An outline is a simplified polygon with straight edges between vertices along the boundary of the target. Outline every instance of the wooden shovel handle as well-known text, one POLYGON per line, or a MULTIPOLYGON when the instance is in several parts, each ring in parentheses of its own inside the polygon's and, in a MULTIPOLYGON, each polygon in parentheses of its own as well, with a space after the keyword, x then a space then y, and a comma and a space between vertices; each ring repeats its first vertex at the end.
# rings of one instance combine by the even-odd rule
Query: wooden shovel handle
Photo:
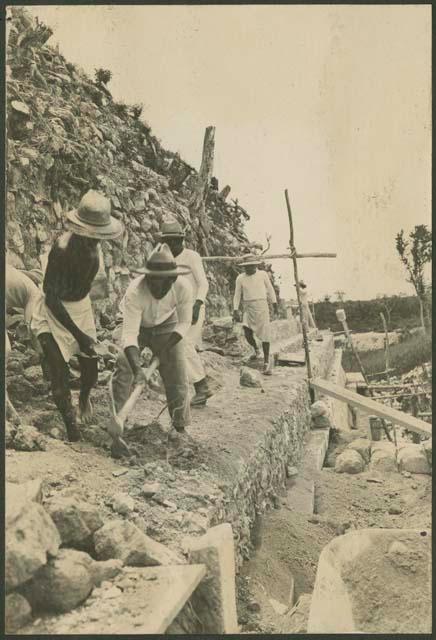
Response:
MULTIPOLYGON (((128 399, 125 404, 119 412, 117 418, 122 424, 133 409, 135 405, 143 391, 146 385, 144 384, 140 384, 135 387, 132 393, 128 399)), ((145 374, 148 381, 151 376, 153 372, 157 369, 160 363, 157 358, 152 361, 150 366, 146 369, 145 374)))

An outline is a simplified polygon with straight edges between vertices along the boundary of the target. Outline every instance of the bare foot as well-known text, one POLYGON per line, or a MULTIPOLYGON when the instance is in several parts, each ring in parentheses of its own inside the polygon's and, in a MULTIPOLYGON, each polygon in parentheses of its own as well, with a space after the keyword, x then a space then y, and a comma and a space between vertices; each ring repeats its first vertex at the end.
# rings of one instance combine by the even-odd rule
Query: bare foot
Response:
POLYGON ((93 416, 93 407, 91 402, 89 398, 84 401, 79 398, 79 409, 78 413, 81 421, 85 426, 91 424, 93 416))

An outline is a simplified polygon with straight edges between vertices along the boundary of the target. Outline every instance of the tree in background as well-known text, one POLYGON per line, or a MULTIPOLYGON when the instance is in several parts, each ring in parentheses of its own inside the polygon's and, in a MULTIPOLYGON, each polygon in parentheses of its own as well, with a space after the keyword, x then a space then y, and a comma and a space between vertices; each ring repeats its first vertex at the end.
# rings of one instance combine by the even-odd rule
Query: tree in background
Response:
POLYGON ((344 291, 336 291, 335 293, 337 297, 337 300, 342 303, 344 301, 345 293, 344 291))
POLYGON ((409 238, 406 240, 403 228, 396 236, 396 248, 403 264, 406 268, 408 275, 407 281, 411 283, 414 287, 419 301, 421 325, 424 331, 426 330, 425 318, 428 317, 428 307, 426 297, 426 285, 424 275, 424 269, 426 264, 431 262, 432 258, 432 232, 428 229, 426 225, 416 225, 413 230, 409 233, 409 238))

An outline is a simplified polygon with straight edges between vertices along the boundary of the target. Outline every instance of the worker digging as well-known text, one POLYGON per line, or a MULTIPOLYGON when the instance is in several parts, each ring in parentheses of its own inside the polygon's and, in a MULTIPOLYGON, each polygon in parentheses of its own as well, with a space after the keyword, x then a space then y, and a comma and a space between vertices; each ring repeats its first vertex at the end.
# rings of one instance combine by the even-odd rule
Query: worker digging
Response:
POLYGON ((90 394, 98 379, 98 357, 94 347, 97 341, 97 337, 93 311, 89 294, 95 277, 99 269, 98 243, 102 240, 109 240, 119 237, 123 230, 122 224, 111 215, 111 202, 101 194, 91 190, 83 196, 77 209, 73 209, 66 214, 65 226, 67 231, 56 240, 49 254, 43 286, 35 302, 31 324, 32 330, 38 338, 49 369, 53 399, 63 419, 70 441, 77 441, 81 438, 71 394, 68 363, 73 355, 77 355, 81 371, 79 405, 79 416, 85 425, 92 420, 92 408, 90 394))
MULTIPOLYGON (((141 352, 146 346, 150 348, 164 384, 172 426, 176 432, 182 433, 190 423, 189 384, 186 354, 182 340, 191 327, 192 317, 192 288, 186 276, 190 274, 189 267, 177 264, 167 244, 162 243, 157 245, 147 260, 145 267, 136 269, 142 275, 131 282, 121 303, 123 317, 122 332, 122 351, 118 356, 114 372, 110 382, 110 393, 114 417, 120 412, 129 398, 133 386, 148 384, 149 378, 142 368, 141 359, 141 352)), ((119 438, 122 434, 115 434, 112 450, 113 455, 127 454, 125 442, 119 438)))

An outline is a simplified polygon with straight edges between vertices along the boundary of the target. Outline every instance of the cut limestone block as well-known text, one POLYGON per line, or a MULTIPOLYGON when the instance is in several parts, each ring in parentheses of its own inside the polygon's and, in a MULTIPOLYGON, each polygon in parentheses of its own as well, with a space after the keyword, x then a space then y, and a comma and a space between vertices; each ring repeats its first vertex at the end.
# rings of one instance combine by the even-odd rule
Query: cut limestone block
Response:
POLYGON ((175 564, 183 564, 183 560, 174 552, 165 546, 147 536, 135 525, 128 521, 114 520, 107 523, 94 534, 95 551, 100 560, 119 559, 126 565, 133 566, 149 566, 175 564))
POLYGON ((200 584, 193 597, 193 606, 203 623, 204 633, 223 634, 238 633, 236 605, 234 544, 231 524, 225 523, 209 529, 207 533, 199 538, 192 540, 189 552, 190 560, 196 563, 207 565, 207 578, 200 584))
POLYGON ((366 463, 370 463, 371 448, 371 444, 369 440, 365 438, 358 438, 350 443, 347 447, 347 449, 352 449, 358 452, 362 457, 366 463))
POLYGON ((121 629, 123 636, 157 634, 164 634, 189 599, 206 573, 206 568, 202 565, 177 566, 141 568, 126 567, 112 582, 93 591, 84 605, 59 617, 42 618, 31 626, 22 629, 22 633, 31 633, 43 637, 60 634, 64 635, 109 636, 114 634, 116 629, 121 629))
POLYGON ((6 590, 9 591, 29 580, 38 569, 46 564, 49 556, 56 556, 61 540, 55 524, 41 505, 31 501, 23 501, 16 503, 6 502, 6 537, 5 574, 6 590))
POLYGON ((365 466, 364 460, 360 454, 356 451, 352 449, 347 449, 343 452, 337 456, 335 463, 335 471, 338 473, 344 473, 355 474, 359 473, 363 471, 365 466))
POLYGON ((31 604, 33 609, 57 612, 65 612, 71 610, 86 599, 93 589, 94 583, 90 567, 92 563, 92 558, 83 552, 71 549, 61 549, 57 557, 52 559, 33 576, 32 580, 22 586, 22 592, 31 604))
POLYGON ((62 539, 62 543, 74 547, 79 547, 86 543, 95 531, 103 526, 103 521, 97 508, 85 502, 77 500, 71 497, 57 497, 45 505, 46 508, 57 527, 62 539))
POLYGON ((397 457, 398 466, 400 471, 406 471, 410 473, 423 474, 430 474, 431 470, 428 461, 424 447, 420 444, 407 444, 399 449, 397 457))
POLYGON ((14 633, 31 620, 31 608, 27 600, 19 593, 12 593, 7 595, 5 601, 5 627, 6 633, 14 633))
POLYGON ((396 472, 398 469, 396 459, 396 450, 394 444, 386 441, 372 442, 370 469, 385 472, 396 472))
POLYGON ((383 633, 402 634, 430 633, 432 617, 431 596, 431 532, 427 531, 399 529, 363 529, 348 533, 333 540, 323 549, 319 561, 310 610, 307 632, 311 634, 364 633, 368 635, 383 633))

